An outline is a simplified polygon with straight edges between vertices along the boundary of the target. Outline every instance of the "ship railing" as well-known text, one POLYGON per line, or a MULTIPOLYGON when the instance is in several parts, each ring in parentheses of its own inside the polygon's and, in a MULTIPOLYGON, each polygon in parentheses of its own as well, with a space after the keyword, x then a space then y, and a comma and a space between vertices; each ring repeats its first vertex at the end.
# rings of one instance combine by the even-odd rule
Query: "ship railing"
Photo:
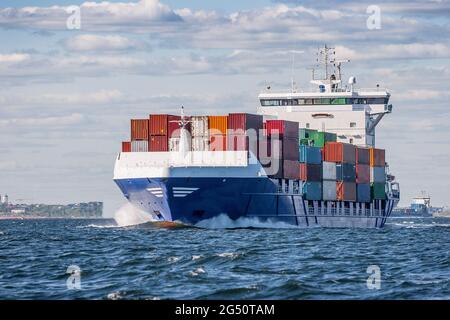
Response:
POLYGON ((311 207, 309 208, 308 209, 308 214, 310 215, 314 215, 314 209, 315 208, 311 207))

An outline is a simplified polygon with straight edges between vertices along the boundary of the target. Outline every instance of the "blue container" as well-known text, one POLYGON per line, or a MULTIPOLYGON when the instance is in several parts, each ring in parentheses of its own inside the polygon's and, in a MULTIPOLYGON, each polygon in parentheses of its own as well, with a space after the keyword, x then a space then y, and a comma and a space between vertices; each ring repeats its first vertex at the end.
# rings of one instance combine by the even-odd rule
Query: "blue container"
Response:
POLYGON ((360 202, 371 202, 371 191, 370 184, 357 184, 357 201, 360 202))
POLYGON ((320 182, 304 182, 302 188, 303 194, 305 195, 305 199, 310 200, 321 200, 322 196, 322 183, 320 182))
POLYGON ((354 164, 342 163, 338 163, 336 166, 336 181, 352 182, 356 182, 356 167, 354 164))
POLYGON ((299 145, 299 158, 301 163, 314 164, 321 164, 322 160, 321 150, 319 147, 315 147, 303 145, 299 145))

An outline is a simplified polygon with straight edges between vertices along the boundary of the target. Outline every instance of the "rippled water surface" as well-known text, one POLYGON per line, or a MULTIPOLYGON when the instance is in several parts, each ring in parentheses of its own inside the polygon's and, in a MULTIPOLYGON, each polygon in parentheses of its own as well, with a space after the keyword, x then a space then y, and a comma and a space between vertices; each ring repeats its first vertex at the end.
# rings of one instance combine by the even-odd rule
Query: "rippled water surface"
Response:
POLYGON ((450 299, 450 219, 427 218, 423 219, 391 219, 384 229, 326 229, 322 228, 296 229, 253 228, 231 229, 178 228, 164 229, 150 224, 133 227, 116 227, 113 220, 0 220, 0 299, 169 299, 382 299, 450 299), (371 265, 379 266, 381 273, 381 289, 368 290, 366 269, 371 265), (68 290, 66 282, 69 276, 66 272, 70 264, 81 268, 80 290, 68 290))

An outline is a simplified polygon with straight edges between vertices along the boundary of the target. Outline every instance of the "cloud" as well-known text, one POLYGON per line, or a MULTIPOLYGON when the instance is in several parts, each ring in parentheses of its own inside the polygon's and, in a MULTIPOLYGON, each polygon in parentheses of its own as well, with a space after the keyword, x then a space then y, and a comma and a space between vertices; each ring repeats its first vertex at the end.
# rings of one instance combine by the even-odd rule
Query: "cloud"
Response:
POLYGON ((66 116, 58 117, 28 118, 24 118, 4 119, 0 120, 0 128, 21 126, 24 127, 44 127, 48 128, 49 127, 58 127, 72 125, 80 123, 84 119, 83 115, 76 113, 66 116))
POLYGON ((0 54, 0 64, 13 64, 23 62, 27 60, 29 60, 30 56, 29 54, 15 53, 11 54, 0 54))
MULTIPOLYGON (((135 26, 144 23, 151 23, 165 21, 180 21, 181 17, 174 12, 167 6, 161 3, 157 0, 142 0, 138 2, 123 2, 115 3, 106 1, 100 2, 85 2, 80 5, 81 21, 82 28, 94 29, 100 26, 128 25, 135 26)), ((0 26, 12 28, 10 27, 32 28, 40 30, 62 30, 66 29, 66 22, 73 12, 67 9, 71 6, 59 6, 55 5, 50 7, 34 7, 12 8, 5 8, 0 10, 0 26)))
POLYGON ((87 51, 116 51, 133 49, 139 46, 136 42, 124 37, 116 35, 103 35, 86 34, 80 35, 64 40, 64 44, 67 49, 71 51, 78 51, 82 52, 87 51))

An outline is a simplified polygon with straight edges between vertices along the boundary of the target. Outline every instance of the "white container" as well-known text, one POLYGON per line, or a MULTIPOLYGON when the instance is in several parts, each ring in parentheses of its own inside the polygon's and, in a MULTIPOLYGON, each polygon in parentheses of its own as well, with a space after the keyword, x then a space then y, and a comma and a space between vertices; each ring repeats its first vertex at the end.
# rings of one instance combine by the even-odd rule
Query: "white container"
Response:
POLYGON ((180 139, 181 138, 170 138, 169 141, 169 151, 173 152, 174 151, 179 151, 180 139))
POLYGON ((131 152, 148 152, 148 141, 146 140, 134 140, 136 141, 131 141, 131 152))
POLYGON ((208 137, 209 135, 208 128, 209 130, 208 121, 208 116, 192 116, 191 119, 192 137, 208 137))
POLYGON ((373 183, 384 183, 386 182, 386 178, 385 167, 371 167, 370 170, 370 182, 373 183))
POLYGON ((337 177, 336 172, 336 163, 334 162, 323 162, 322 171, 323 171, 322 174, 323 180, 336 180, 337 177))
POLYGON ((322 197, 324 201, 335 201, 337 198, 337 192, 336 181, 323 181, 322 191, 323 195, 322 197))
POLYGON ((195 137, 195 135, 192 139, 192 151, 208 151, 209 149, 209 138, 201 137, 195 137))

